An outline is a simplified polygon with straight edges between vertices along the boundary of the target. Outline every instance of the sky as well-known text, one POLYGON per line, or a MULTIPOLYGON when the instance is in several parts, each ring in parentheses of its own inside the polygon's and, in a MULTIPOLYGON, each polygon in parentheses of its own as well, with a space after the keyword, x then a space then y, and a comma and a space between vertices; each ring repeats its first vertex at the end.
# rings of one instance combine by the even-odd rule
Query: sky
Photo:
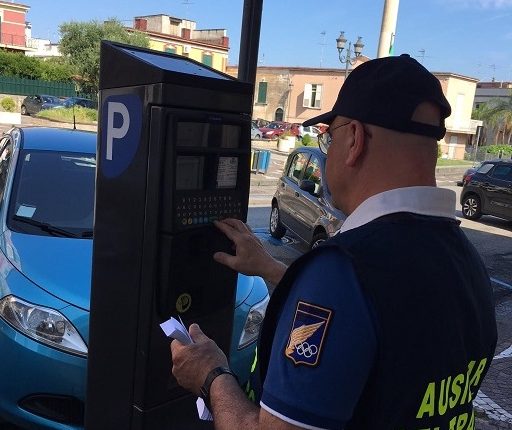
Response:
MULTIPOLYGON (((483 81, 512 81, 512 0, 400 0, 395 41, 395 54, 408 53, 433 72, 449 72, 477 78, 483 81)), ((380 32, 384 0, 264 0, 258 64, 266 66, 291 66, 344 68, 338 57, 336 38, 345 30, 345 38, 353 43, 361 36, 364 44, 363 54, 371 58, 376 58, 380 32)), ((64 22, 98 20, 117 18, 127 26, 132 26, 134 16, 164 14, 196 21, 198 29, 226 29, 230 40, 229 65, 238 65, 243 0, 21 0, 17 2, 31 6, 26 19, 32 23, 32 36, 59 41, 59 25, 64 22)))

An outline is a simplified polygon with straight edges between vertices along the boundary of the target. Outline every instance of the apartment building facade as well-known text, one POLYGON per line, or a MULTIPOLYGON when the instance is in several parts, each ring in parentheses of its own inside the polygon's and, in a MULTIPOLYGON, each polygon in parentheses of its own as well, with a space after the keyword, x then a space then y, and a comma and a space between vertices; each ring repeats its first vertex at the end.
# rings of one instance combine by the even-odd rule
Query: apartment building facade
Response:
POLYGON ((197 22, 162 14, 157 15, 151 15, 135 17, 134 22, 133 29, 146 33, 150 40, 150 48, 160 51, 181 55, 195 60, 220 71, 225 72, 227 65, 229 46, 229 40, 226 29, 197 29, 197 22))
POLYGON ((26 30, 27 25, 26 20, 26 15, 30 8, 30 6, 6 1, 0 1, 0 49, 23 52, 34 50, 27 44, 26 30))
MULTIPOLYGON (((301 123, 307 119, 328 111, 332 108, 345 78, 344 70, 336 69, 297 67, 267 67, 258 67, 256 81, 253 109, 253 118, 260 118, 271 121, 276 120, 301 123)), ((446 120, 447 134, 440 142, 441 150, 444 158, 463 159, 466 147, 476 132, 476 123, 471 120, 471 116, 476 87, 478 80, 473 78, 453 73, 434 72, 435 76, 439 79, 444 93, 452 107, 452 115, 446 120)), ((239 69, 235 66, 228 66, 227 73, 236 77, 239 69)))

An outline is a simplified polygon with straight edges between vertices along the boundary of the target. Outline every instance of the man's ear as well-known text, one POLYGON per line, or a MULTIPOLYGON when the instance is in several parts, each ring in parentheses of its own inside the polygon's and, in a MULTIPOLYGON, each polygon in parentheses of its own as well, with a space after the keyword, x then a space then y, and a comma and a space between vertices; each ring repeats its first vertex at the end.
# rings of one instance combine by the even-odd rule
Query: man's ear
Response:
POLYGON ((346 164, 352 167, 360 161, 364 150, 365 140, 365 132, 364 127, 362 123, 356 120, 353 120, 349 127, 352 133, 352 139, 349 148, 348 155, 346 160, 346 164))

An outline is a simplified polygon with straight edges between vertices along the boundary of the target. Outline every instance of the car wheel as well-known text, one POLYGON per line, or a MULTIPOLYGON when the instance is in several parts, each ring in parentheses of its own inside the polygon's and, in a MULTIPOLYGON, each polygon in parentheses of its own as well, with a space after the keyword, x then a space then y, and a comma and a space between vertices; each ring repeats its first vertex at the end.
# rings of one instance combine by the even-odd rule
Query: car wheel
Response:
POLYGON ((318 232, 314 235, 310 245, 310 249, 313 249, 317 247, 322 243, 328 239, 328 236, 326 232, 325 231, 322 231, 318 232))
POLYGON ((273 204, 271 212, 270 219, 269 227, 271 235, 275 238, 280 239, 284 236, 286 232, 286 228, 281 224, 280 218, 279 209, 277 204, 273 204))
POLYGON ((464 217, 468 219, 473 220, 479 219, 482 215, 481 210, 481 204, 480 200, 478 196, 474 194, 470 194, 463 199, 462 206, 462 213, 464 217))
POLYGON ((255 139, 261 139, 261 135, 260 134, 256 134, 255 137, 255 139))
POLYGON ((28 113, 24 104, 23 106, 22 104, 21 109, 21 114, 24 115, 28 115, 28 113))

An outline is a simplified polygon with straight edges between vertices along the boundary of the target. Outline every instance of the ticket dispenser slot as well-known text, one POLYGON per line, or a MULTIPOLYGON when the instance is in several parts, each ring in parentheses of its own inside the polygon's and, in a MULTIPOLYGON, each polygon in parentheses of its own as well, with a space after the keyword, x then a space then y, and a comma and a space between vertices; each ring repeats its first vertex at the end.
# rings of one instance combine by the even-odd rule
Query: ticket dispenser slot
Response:
POLYGON ((212 424, 198 420, 195 396, 182 389, 171 374, 170 344, 158 325, 170 317, 180 316, 186 325, 195 322, 228 354, 231 342, 237 274, 211 258, 216 251, 232 252, 232 243, 213 225, 213 221, 229 217, 246 221, 249 189, 250 131, 253 87, 187 58, 110 42, 103 42, 101 47, 99 122, 93 257, 85 429, 92 430, 212 429, 212 424))

